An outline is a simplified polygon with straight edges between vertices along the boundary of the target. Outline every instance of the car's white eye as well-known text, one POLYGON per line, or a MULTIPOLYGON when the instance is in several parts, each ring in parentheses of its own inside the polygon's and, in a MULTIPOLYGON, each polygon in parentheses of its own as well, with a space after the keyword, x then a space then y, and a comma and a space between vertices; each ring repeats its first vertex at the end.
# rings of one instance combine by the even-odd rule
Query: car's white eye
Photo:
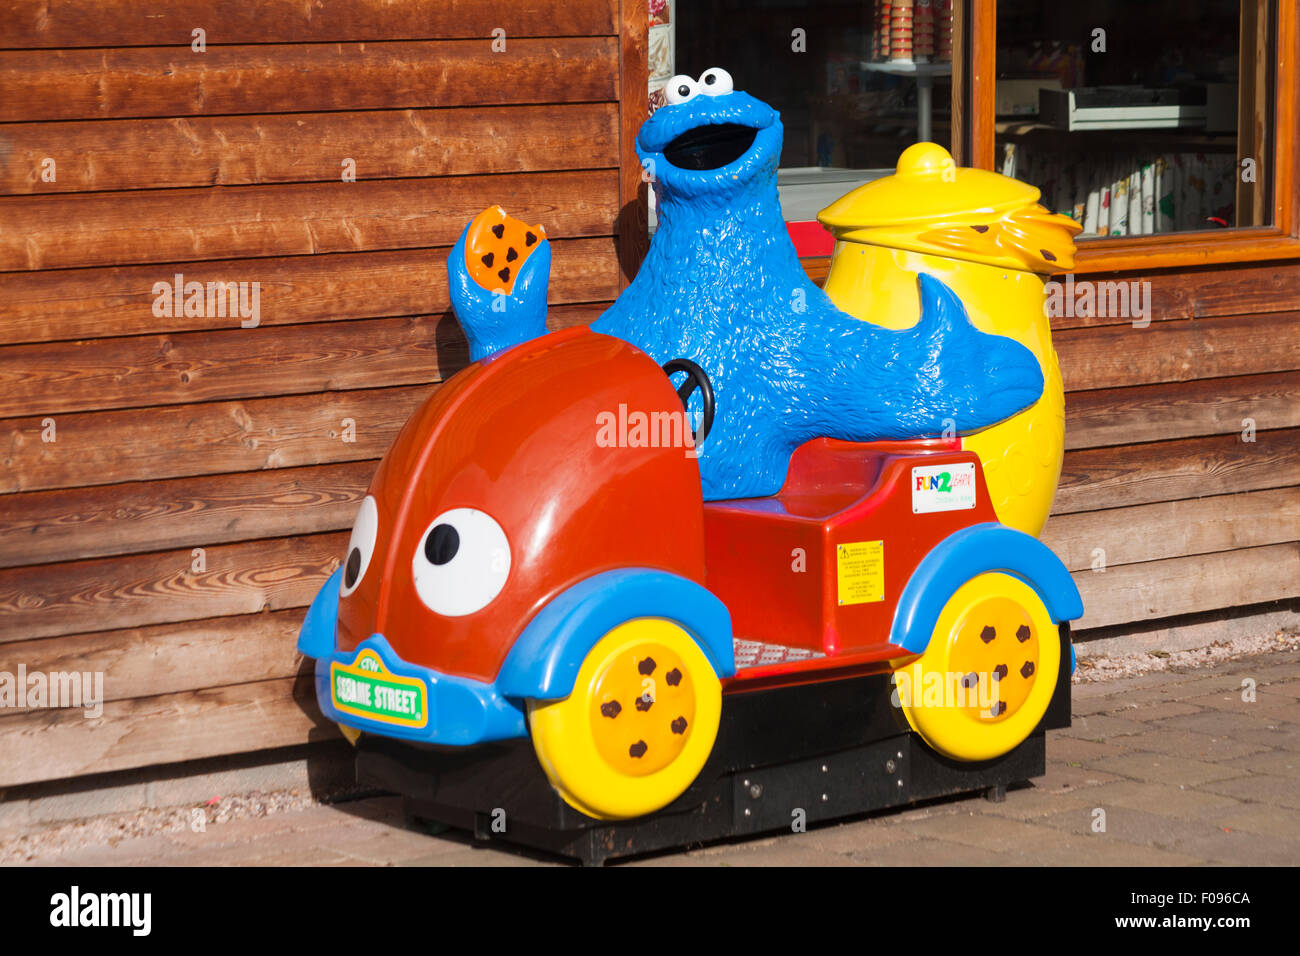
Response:
POLYGON ((665 87, 665 96, 668 104, 677 105, 686 102, 694 97, 699 93, 699 89, 694 79, 685 75, 676 75, 669 80, 665 87))
POLYGON ((721 95, 732 92, 734 88, 732 77, 727 71, 721 68, 714 67, 707 70, 700 77, 698 87, 699 91, 704 94, 714 96, 721 95))
POLYGON ((509 543, 500 525, 487 513, 469 508, 456 508, 443 513, 432 522, 421 537, 413 559, 413 579, 417 593, 424 604, 436 613, 446 616, 462 616, 478 611, 492 601, 502 589, 509 574, 511 558, 509 543))
POLYGON ((376 543, 378 526, 378 513, 376 501, 373 496, 368 495, 363 500, 353 526, 346 554, 340 586, 340 596, 347 596, 356 590, 365 575, 374 553, 376 543))

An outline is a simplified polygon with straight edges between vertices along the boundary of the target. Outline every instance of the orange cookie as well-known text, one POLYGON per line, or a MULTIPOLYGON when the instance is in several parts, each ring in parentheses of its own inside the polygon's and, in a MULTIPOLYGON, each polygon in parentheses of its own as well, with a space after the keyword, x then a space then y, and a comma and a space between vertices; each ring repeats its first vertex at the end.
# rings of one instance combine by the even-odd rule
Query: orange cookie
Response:
POLYGON ((509 217, 501 206, 491 206, 482 211, 473 221, 467 234, 465 246, 466 264, 469 274, 477 284, 490 291, 501 290, 510 295, 519 270, 530 255, 547 237, 541 225, 530 226, 519 220, 509 217))

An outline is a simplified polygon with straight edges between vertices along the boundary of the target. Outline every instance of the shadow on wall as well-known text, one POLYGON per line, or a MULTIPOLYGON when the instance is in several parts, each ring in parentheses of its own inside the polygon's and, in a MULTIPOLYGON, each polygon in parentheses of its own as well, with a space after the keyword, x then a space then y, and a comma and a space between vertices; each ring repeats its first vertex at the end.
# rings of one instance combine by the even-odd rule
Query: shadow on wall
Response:
POLYGON ((469 346, 464 334, 450 307, 440 315, 430 317, 431 321, 436 322, 435 334, 435 350, 438 367, 438 378, 444 382, 469 364, 469 346))
POLYGON ((644 257, 649 244, 648 217, 646 202, 647 187, 644 183, 638 191, 638 199, 627 203, 621 209, 615 225, 620 272, 629 284, 635 276, 644 257))

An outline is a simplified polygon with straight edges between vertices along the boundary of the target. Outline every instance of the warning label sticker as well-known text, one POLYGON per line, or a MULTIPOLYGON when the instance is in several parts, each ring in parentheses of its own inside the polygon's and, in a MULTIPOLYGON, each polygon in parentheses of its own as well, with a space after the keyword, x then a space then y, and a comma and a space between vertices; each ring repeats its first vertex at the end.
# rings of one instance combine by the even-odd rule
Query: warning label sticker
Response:
POLYGON ((912 468, 912 504, 914 513, 931 513, 975 508, 976 502, 975 466, 973 462, 929 466, 921 466, 912 468))
POLYGON ((845 605, 884 601, 884 570, 883 541, 852 542, 837 545, 838 604, 845 605))

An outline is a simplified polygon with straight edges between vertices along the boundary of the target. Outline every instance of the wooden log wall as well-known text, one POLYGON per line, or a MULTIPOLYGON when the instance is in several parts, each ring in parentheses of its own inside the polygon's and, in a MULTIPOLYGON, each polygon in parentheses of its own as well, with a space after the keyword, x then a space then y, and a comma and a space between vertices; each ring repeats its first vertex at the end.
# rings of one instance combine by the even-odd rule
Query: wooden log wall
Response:
POLYGON ((0 787, 294 744, 335 735, 319 718, 294 643, 304 607, 339 561, 357 505, 381 456, 415 405, 468 361, 465 342, 448 311, 445 259, 465 222, 490 202, 546 227, 553 243, 551 322, 558 326, 594 319, 633 274, 644 246, 644 189, 631 143, 646 111, 646 0, 261 0, 173 0, 141 4, 125 0, 11 0, 0 4, 0 671, 103 671, 106 703, 98 720, 75 710, 0 710, 0 787), (156 283, 259 283, 259 319, 157 308, 156 283))
POLYGON ((1150 282, 1151 323, 1140 328, 1127 318, 1062 318, 1054 321, 1054 337, 1066 387, 1066 452, 1060 488, 1043 536, 1071 569, 1085 601, 1085 616, 1076 626, 1076 639, 1087 640, 1089 630, 1258 605, 1300 597, 1300 310, 1300 262, 1275 261, 1208 268, 1080 277, 1095 282, 1150 282))

